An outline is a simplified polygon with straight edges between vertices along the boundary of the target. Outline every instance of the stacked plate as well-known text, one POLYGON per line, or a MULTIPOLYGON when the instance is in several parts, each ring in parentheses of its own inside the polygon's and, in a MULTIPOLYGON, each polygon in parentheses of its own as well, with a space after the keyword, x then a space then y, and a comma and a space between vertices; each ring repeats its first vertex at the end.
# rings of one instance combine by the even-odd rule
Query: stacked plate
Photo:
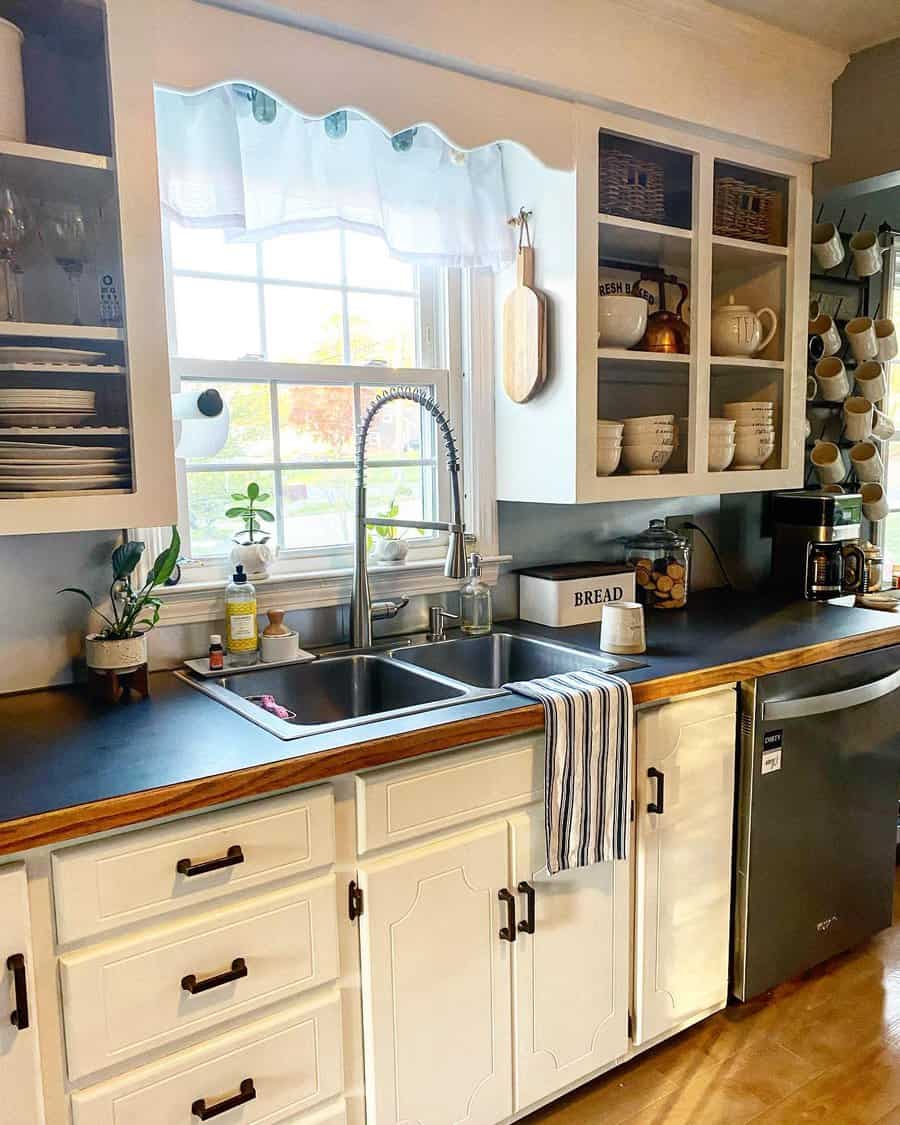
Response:
POLYGON ((0 392, 0 425, 46 426, 61 425, 76 425, 92 416, 96 409, 96 396, 95 391, 51 388, 2 388, 0 392))
POLYGON ((129 487, 131 478, 128 450, 121 446, 86 446, 8 441, 0 438, 0 495, 18 494, 25 492, 57 492, 129 487))
POLYGON ((710 418, 708 425, 708 471, 718 472, 727 469, 734 459, 736 444, 736 420, 729 418, 710 418))
POLYGON ((615 471, 620 462, 622 447, 622 437, 624 426, 623 422, 600 419, 597 423, 597 475, 602 476, 609 475, 615 471))
POLYGON ((622 462, 631 475, 655 475, 667 464, 678 444, 678 428, 673 414, 626 418, 623 423, 622 462))
POLYGON ((735 444, 733 469, 746 471, 760 468, 771 456, 775 449, 774 404, 770 402, 752 401, 726 403, 723 408, 724 418, 735 422, 735 444))

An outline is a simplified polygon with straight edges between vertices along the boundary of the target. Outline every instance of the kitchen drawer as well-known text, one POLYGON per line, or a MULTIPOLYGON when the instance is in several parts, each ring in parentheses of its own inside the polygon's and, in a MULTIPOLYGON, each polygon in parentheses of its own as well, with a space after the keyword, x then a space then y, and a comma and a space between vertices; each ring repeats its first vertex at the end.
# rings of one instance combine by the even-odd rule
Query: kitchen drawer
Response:
POLYGON ((359 852, 363 853, 455 826, 461 823, 543 799, 544 732, 531 735, 498 740, 480 747, 452 751, 404 766, 391 766, 372 770, 356 778, 359 852))
POLYGON ((335 877, 329 876, 197 916, 180 925, 170 925, 59 958, 69 1075, 74 1080, 271 1003, 335 979, 339 975, 335 877), (205 990, 190 992, 183 979, 194 975, 194 988, 226 972, 232 978, 205 990))
POLYGON ((306 1125, 302 1111, 341 1093, 343 1080, 342 1040, 339 996, 334 991, 314 1003, 296 1004, 268 1018, 257 1020, 233 1031, 119 1077, 72 1094, 73 1125, 184 1125, 201 1120, 194 1108, 201 1098, 209 1109, 239 1093, 243 1083, 251 1082, 256 1097, 222 1114, 223 1125, 306 1125))
POLYGON ((58 940, 63 944, 147 919, 155 920, 162 914, 328 865, 334 861, 334 814, 332 789, 327 785, 199 815, 58 850, 52 856, 58 940), (226 859, 231 863, 194 873, 180 873, 179 867, 185 859, 195 866, 226 859))

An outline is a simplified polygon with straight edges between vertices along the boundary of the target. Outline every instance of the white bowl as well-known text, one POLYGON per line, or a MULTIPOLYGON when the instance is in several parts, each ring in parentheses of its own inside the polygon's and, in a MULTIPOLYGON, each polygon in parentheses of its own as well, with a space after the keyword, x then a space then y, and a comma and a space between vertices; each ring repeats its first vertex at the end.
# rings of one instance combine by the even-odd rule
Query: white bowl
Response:
POLYGON ((611 447, 606 445, 597 447, 596 470, 598 476, 607 476, 614 472, 618 467, 622 456, 622 446, 611 447))
POLYGON ((768 421, 774 416, 774 405, 770 403, 761 403, 726 403, 723 407, 723 412, 726 418, 743 422, 750 421, 768 421))
POLYGON ((599 419, 596 424, 598 434, 621 436, 624 428, 624 423, 620 421, 599 419))
POLYGON ((622 443, 623 447, 648 446, 653 446, 675 448, 678 446, 678 439, 676 434, 658 435, 651 435, 643 434, 631 437, 626 434, 622 443))
POLYGON ((626 427, 623 434, 623 440, 632 442, 639 441, 649 442, 657 438, 667 438, 674 437, 678 432, 676 426, 658 425, 626 427))
POLYGON ((622 436, 610 435, 603 433, 599 433, 596 440, 598 445, 621 446, 623 442, 622 436))
POLYGON ((660 470, 669 460, 673 452, 673 446, 666 446, 652 444, 624 445, 622 449, 622 462, 631 475, 649 475, 658 474, 660 470))
POLYGON ((732 468, 736 470, 747 470, 760 468, 775 451, 775 441, 761 438, 740 436, 736 439, 734 460, 732 468))
POLYGON ((640 297, 621 295, 598 296, 598 344, 602 347, 630 348, 642 338, 646 328, 648 312, 648 302, 640 297))
POLYGON ((665 424, 675 425, 675 414, 659 414, 661 415, 638 416, 622 419, 625 425, 642 423, 665 424))
POLYGON ((718 418, 710 417, 708 423, 710 432, 723 432, 732 433, 737 423, 736 419, 718 418))
POLYGON ((708 467, 709 471, 717 472, 725 470, 731 463, 734 457, 736 447, 734 442, 724 443, 714 443, 711 441, 709 446, 708 459, 708 467))
POLYGON ((738 423, 731 436, 749 436, 753 434, 775 434, 775 428, 771 423, 763 422, 751 422, 747 423, 738 423))

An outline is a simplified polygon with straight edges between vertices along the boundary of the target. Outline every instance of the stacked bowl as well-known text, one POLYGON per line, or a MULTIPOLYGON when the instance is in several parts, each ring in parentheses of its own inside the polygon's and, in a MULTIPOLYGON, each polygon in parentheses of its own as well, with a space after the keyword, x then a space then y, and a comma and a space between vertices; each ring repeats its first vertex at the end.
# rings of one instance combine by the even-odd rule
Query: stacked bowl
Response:
POLYGON ((625 468, 633 475, 655 475, 668 463, 678 443, 678 428, 673 414, 632 417, 624 419, 622 458, 625 468))
POLYGON ((743 471, 759 469, 773 454, 776 443, 774 421, 774 404, 766 401, 750 401, 726 403, 723 408, 724 417, 735 422, 735 444, 733 470, 743 471))
POLYGON ((730 418, 710 418, 708 428, 708 470, 714 472, 718 472, 727 469, 734 459, 736 444, 736 430, 737 422, 730 418))
POLYGON ((614 472, 619 465, 622 449, 622 437, 624 426, 623 422, 600 419, 597 423, 597 476, 607 476, 614 472))

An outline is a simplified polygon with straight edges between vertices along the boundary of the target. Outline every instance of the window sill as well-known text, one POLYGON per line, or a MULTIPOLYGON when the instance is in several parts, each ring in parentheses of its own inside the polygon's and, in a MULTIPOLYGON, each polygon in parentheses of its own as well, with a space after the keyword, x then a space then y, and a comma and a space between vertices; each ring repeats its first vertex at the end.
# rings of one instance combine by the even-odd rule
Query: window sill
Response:
MULTIPOLYGON (((349 567, 331 570, 288 575, 275 575, 255 582, 259 613, 274 609, 289 611, 325 607, 349 603, 353 571, 349 567)), ((446 578, 443 573, 444 558, 393 565, 385 564, 369 566, 369 578, 373 601, 401 594, 410 597, 454 591, 460 587, 460 581, 446 578)), ((194 582, 157 591, 163 603, 159 625, 166 626, 216 620, 222 616, 224 580, 194 582)), ((496 555, 483 558, 483 581, 492 586, 498 581, 500 564, 512 560, 510 555, 496 555)))

